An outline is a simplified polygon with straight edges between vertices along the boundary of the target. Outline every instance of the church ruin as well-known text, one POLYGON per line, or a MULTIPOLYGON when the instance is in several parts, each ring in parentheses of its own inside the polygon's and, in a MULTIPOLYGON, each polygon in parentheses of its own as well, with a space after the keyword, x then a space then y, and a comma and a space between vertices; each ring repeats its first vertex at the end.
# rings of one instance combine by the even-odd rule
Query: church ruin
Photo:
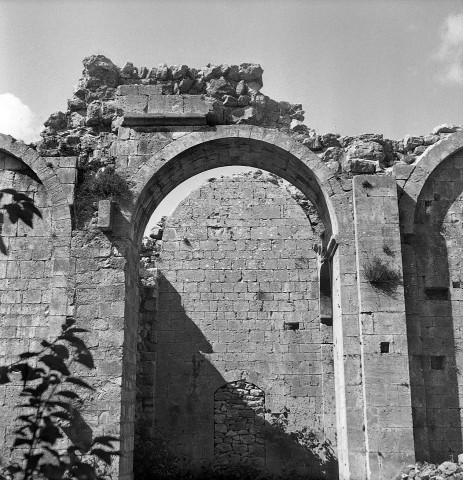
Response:
MULTIPOLYGON (((213 462, 221 464, 252 462, 272 472, 323 472, 341 480, 389 479, 414 460, 443 461, 462 453, 463 329, 461 310, 463 303, 463 128, 445 124, 431 134, 394 141, 375 133, 349 137, 332 134, 320 135, 303 124, 302 105, 274 101, 261 93, 263 69, 254 64, 207 66, 201 70, 180 66, 137 69, 130 63, 121 69, 101 54, 84 59, 84 72, 65 113, 54 113, 45 123, 42 142, 30 146, 0 134, 1 188, 13 188, 32 197, 43 215, 31 228, 1 216, 1 236, 9 252, 0 257, 0 365, 54 333, 69 315, 91 332, 84 337, 94 356, 96 368, 87 380, 96 388, 82 407, 83 435, 119 435, 122 455, 116 467, 119 479, 132 479, 132 456, 136 437, 161 432, 177 455, 190 459, 192 467, 213 462), (252 166, 254 173, 209 181, 188 195, 148 240, 143 238, 147 223, 165 196, 192 176, 219 166, 252 166), (111 186, 94 188, 101 177, 111 186)), ((0 457, 8 458, 16 398, 14 385, 0 386, 0 457)))

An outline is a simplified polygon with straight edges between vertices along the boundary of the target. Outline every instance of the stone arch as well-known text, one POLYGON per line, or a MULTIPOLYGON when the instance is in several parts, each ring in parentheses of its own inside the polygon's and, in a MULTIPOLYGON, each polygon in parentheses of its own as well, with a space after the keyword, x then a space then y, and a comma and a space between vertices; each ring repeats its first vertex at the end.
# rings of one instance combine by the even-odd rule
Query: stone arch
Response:
POLYGON ((415 213, 418 198, 422 190, 425 183, 435 169, 451 155, 463 148, 463 130, 450 135, 432 146, 423 154, 403 186, 400 198, 399 206, 401 218, 400 219, 403 234, 413 234, 415 213))
POLYGON ((135 245, 139 244, 146 224, 152 213, 163 198, 174 188, 188 178, 202 172, 216 167, 238 165, 250 166, 263 169, 280 176, 300 189, 315 206, 320 208, 319 212, 327 230, 326 242, 339 231, 338 222, 330 196, 341 192, 341 186, 335 179, 335 174, 324 164, 320 158, 302 144, 287 135, 277 131, 260 127, 238 125, 217 127, 214 131, 190 133, 173 142, 162 149, 141 167, 127 172, 135 184, 135 190, 138 194, 131 220, 131 236, 134 240, 135 245))
POLYGON ((51 167, 47 166, 46 161, 40 156, 38 152, 20 141, 18 141, 9 135, 0 134, 0 150, 8 154, 22 162, 30 168, 37 176, 46 189, 52 200, 52 222, 64 222, 63 227, 70 230, 71 226, 71 215, 66 195, 62 186, 56 174, 51 167))
MULTIPOLYGON (((123 368, 121 426, 123 456, 121 460, 120 471, 122 476, 130 476, 132 441, 134 429, 134 410, 131 406, 135 403, 133 384, 135 380, 138 306, 138 254, 145 227, 155 209, 167 194, 189 177, 216 167, 239 165, 255 167, 277 175, 296 186, 311 202, 317 210, 324 224, 326 233, 323 240, 325 250, 319 252, 331 260, 334 268, 339 269, 339 251, 336 247, 339 233, 343 236, 350 237, 350 230, 342 228, 345 223, 349 224, 348 204, 345 200, 345 190, 333 171, 329 170, 320 158, 303 145, 287 135, 272 129, 243 125, 219 126, 213 130, 188 132, 162 148, 140 166, 128 166, 125 170, 126 178, 132 182, 133 205, 121 212, 128 221, 121 224, 131 242, 127 255, 126 276, 124 361, 123 368)), ((333 285, 337 285, 335 298, 339 298, 341 276, 333 275, 333 285)), ((341 309, 336 309, 333 320, 340 324, 341 309)), ((338 376, 339 384, 344 385, 341 371, 338 376)), ((343 430, 339 435, 341 442, 345 442, 343 430)), ((343 369, 343 365, 334 368, 343 369)))
POLYGON ((460 332, 459 292, 461 272, 459 266, 462 238, 459 214, 463 199, 463 132, 457 132, 434 145, 423 155, 403 188, 400 204, 405 295, 407 318, 409 357, 415 450, 417 460, 439 461, 461 450, 463 438, 459 395, 462 385, 458 373, 461 363, 459 352, 463 343, 460 332))

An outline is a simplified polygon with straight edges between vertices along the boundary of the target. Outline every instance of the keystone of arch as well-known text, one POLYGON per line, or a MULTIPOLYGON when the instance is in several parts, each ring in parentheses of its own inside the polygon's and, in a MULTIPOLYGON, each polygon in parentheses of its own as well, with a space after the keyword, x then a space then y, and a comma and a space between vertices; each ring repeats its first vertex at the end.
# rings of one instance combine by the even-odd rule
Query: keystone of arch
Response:
POLYGON ((47 166, 45 160, 33 149, 29 147, 21 141, 17 141, 11 135, 0 134, 0 150, 8 154, 27 165, 37 176, 44 186, 50 196, 52 203, 52 215, 55 221, 60 221, 65 220, 71 225, 71 217, 66 195, 56 174, 53 169, 47 166))
POLYGON ((418 161, 416 166, 402 188, 402 195, 400 200, 401 220, 403 231, 405 233, 413 233, 415 212, 417 202, 423 187, 430 176, 437 167, 454 153, 463 148, 463 130, 454 133, 436 143, 427 149, 422 155, 418 161))

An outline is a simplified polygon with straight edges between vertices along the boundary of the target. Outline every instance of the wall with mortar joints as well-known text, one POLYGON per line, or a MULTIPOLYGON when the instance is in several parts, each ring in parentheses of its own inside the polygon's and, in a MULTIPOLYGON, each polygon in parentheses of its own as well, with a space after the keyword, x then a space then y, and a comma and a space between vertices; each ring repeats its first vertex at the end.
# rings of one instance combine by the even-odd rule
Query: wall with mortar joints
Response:
POLYGON ((403 249, 405 290, 407 304, 412 398, 414 415, 415 445, 417 458, 435 461, 455 455, 462 450, 462 436, 461 393, 463 385, 461 374, 463 359, 461 352, 463 341, 461 318, 463 313, 461 292, 463 273, 461 267, 462 250, 463 164, 463 154, 459 152, 450 157, 438 166, 427 180, 418 199, 415 218, 415 234, 404 239, 403 249))
MULTIPOLYGON (((170 444, 179 452, 202 461, 214 456, 213 434, 208 419, 213 413, 213 396, 215 389, 228 382, 243 378, 265 389, 268 409, 274 413, 288 408, 290 412, 288 428, 292 431, 306 427, 316 430, 319 436, 324 436, 322 397, 322 343, 319 323, 317 258, 311 246, 319 241, 304 212, 286 190, 275 184, 275 177, 267 176, 256 179, 250 177, 213 180, 184 200, 167 222, 162 241, 162 251, 156 263, 159 273, 159 295, 157 311, 150 314, 156 328, 155 425, 170 437, 170 444), (299 331, 285 330, 284 323, 299 323, 299 331)), ((301 458, 281 458, 281 449, 274 445, 267 450, 267 468, 279 469, 290 463, 301 466, 301 458)), ((324 360, 332 364, 329 354, 324 360)), ((139 369, 140 376, 147 373, 139 369)))
MULTIPOLYGON (((62 301, 66 304, 66 296, 61 288, 52 281, 52 273, 56 266, 53 260, 53 247, 51 209, 52 205, 50 197, 42 184, 37 181, 37 177, 24 163, 3 152, 0 155, 0 188, 12 188, 31 197, 42 215, 42 219, 34 216, 32 229, 21 222, 11 223, 6 212, 2 210, 0 234, 8 250, 7 256, 0 253, 0 364, 4 365, 16 360, 19 354, 40 347, 40 340, 50 339, 58 332, 66 314, 59 308, 62 301)), ((17 426, 10 421, 17 416, 17 412, 14 408, 18 403, 19 384, 11 384, 3 385, 0 391, 0 457, 6 461, 11 456, 19 456, 19 451, 10 453, 9 447, 12 442, 13 432, 17 426)), ((11 201, 5 194, 0 206, 11 201)))
POLYGON ((363 417, 366 446, 367 478, 376 479, 387 479, 394 475, 398 463, 414 462, 414 453, 410 389, 405 308, 403 288, 399 279, 402 271, 396 183, 392 177, 357 176, 354 180, 354 209, 359 307, 359 336, 361 344, 361 373, 363 380, 364 411, 363 417), (380 270, 394 273, 398 278, 377 278, 380 270))
POLYGON ((91 227, 84 231, 73 231, 71 255, 75 263, 75 304, 76 316, 91 332, 83 336, 94 357, 96 369, 90 373, 93 377, 92 384, 96 381, 95 387, 98 393, 98 401, 93 402, 92 424, 97 425, 107 433, 118 429, 118 417, 120 413, 120 380, 122 369, 122 346, 124 338, 124 307, 125 285, 124 269, 125 261, 121 254, 108 238, 95 227, 91 227))
POLYGON ((265 393, 256 386, 245 381, 229 382, 217 390, 214 395, 214 448, 215 458, 218 465, 238 464, 242 465, 247 463, 264 468, 266 463, 265 412, 265 393))

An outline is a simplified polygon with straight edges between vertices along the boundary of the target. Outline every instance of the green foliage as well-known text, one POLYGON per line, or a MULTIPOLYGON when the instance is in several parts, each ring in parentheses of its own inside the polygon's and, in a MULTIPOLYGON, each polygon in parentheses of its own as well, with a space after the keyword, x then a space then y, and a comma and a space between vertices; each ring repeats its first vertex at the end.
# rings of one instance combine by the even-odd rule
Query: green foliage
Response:
POLYGON ((0 367, 0 384, 6 384, 18 377, 22 383, 22 389, 20 395, 22 402, 16 407, 21 410, 16 420, 19 425, 15 432, 15 440, 11 450, 19 448, 23 453, 23 462, 11 464, 0 471, 0 480, 12 479, 29 480, 37 478, 57 479, 70 478, 93 480, 101 478, 98 472, 98 461, 110 465, 113 456, 119 454, 112 447, 117 438, 109 436, 96 437, 88 444, 70 442, 69 448, 63 449, 58 447, 59 440, 63 437, 63 426, 74 422, 74 406, 82 401, 78 393, 79 389, 92 390, 94 389, 82 379, 71 375, 72 364, 78 364, 90 369, 94 367, 92 354, 78 335, 88 330, 75 327, 73 318, 68 317, 62 327, 61 333, 51 343, 43 339, 40 350, 21 354, 18 361, 10 365, 0 367))
MULTIPOLYGON (((0 189, 0 201, 2 201, 5 195, 11 196, 11 203, 4 204, 2 208, 5 210, 11 223, 14 224, 20 220, 30 227, 33 228, 33 218, 35 214, 40 218, 42 218, 41 213, 34 203, 34 200, 26 195, 10 188, 0 189)), ((0 235, 0 252, 5 255, 7 254, 7 249, 0 235)))
POLYGON ((109 169, 96 173, 91 171, 87 171, 82 182, 77 186, 74 205, 78 224, 80 226, 89 218, 91 217, 96 209, 94 203, 100 200, 130 200, 132 196, 129 184, 123 177, 109 169))
POLYGON ((375 255, 371 260, 367 261, 364 265, 363 270, 366 280, 375 286, 384 290, 388 290, 395 289, 399 284, 401 280, 401 276, 399 272, 390 267, 389 264, 379 257, 375 255))

